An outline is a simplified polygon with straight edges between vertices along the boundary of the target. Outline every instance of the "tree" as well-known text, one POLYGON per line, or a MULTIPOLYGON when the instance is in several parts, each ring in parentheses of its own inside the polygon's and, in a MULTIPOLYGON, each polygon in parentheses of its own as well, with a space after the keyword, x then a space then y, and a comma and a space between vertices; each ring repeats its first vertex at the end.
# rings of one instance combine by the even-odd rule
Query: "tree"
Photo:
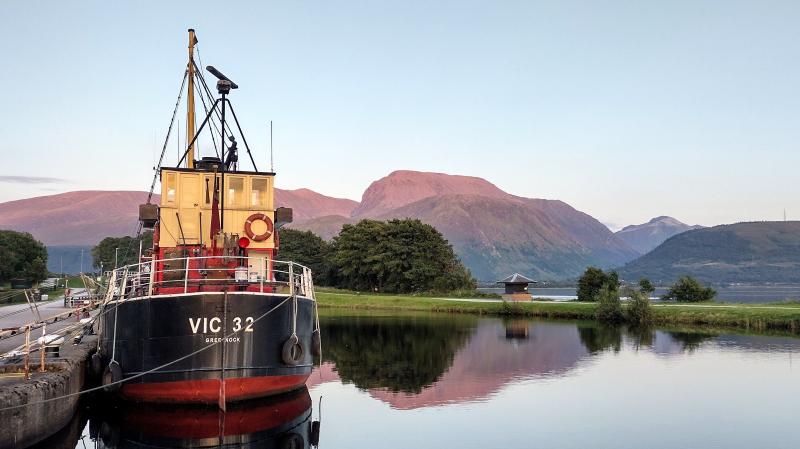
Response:
POLYGON ((640 291, 649 297, 655 290, 655 288, 649 279, 645 278, 641 278, 638 283, 639 285, 640 291))
POLYGON ((582 276, 578 280, 577 296, 579 301, 597 301, 596 297, 605 284, 612 290, 618 290, 619 286, 619 279, 616 271, 605 272, 601 269, 596 267, 588 267, 582 276))
POLYGON ((596 311, 596 317, 598 321, 605 323, 619 323, 623 321, 625 317, 623 311, 620 299, 619 291, 615 288, 613 288, 608 284, 604 284, 596 296, 598 304, 596 311))
POLYGON ((139 263, 139 243, 141 240, 143 250, 153 248, 152 232, 146 232, 137 237, 126 236, 122 237, 106 237, 97 245, 92 250, 93 266, 96 268, 101 268, 101 263, 104 270, 114 269, 116 260, 116 267, 139 263))
POLYGON ((678 302, 698 302, 711 301, 716 295, 716 291, 709 287, 704 286, 691 276, 682 276, 676 283, 671 286, 669 290, 662 298, 664 300, 674 300, 678 302))
POLYGON ((44 280, 47 275, 47 251, 45 245, 34 238, 30 233, 7 230, 0 230, 0 283, 16 278, 20 278, 37 282, 44 280))
POLYGON ((308 267, 312 270, 314 282, 319 285, 330 285, 332 276, 329 258, 331 251, 331 245, 320 237, 310 231, 303 231, 287 228, 282 228, 279 233, 279 246, 277 260, 296 262, 308 267))
POLYGON ((475 289, 475 282, 469 272, 457 258, 451 246, 435 228, 418 220, 407 219, 386 221, 364 220, 354 225, 344 225, 339 235, 334 238, 330 261, 335 273, 337 286, 360 291, 395 292, 401 293, 431 291, 449 291, 459 289, 475 289))
POLYGON ((644 287, 640 291, 632 290, 629 293, 629 301, 625 312, 628 323, 635 327, 646 327, 652 324, 653 320, 653 313, 649 297, 649 293, 645 293, 644 287))

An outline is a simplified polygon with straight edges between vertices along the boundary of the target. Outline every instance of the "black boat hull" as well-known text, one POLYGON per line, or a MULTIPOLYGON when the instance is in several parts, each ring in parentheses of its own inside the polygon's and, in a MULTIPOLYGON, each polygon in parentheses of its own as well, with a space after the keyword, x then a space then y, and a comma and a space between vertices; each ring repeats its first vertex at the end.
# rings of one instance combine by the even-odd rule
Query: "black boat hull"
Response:
POLYGON ((101 355, 103 366, 108 366, 113 361, 119 365, 118 376, 125 380, 119 390, 122 397, 136 401, 166 403, 213 403, 238 401, 277 394, 301 388, 312 370, 312 336, 315 320, 314 301, 300 297, 295 300, 285 295, 244 292, 224 293, 197 293, 137 298, 109 302, 101 322, 101 355), (286 352, 286 341, 296 334, 301 351, 286 352))

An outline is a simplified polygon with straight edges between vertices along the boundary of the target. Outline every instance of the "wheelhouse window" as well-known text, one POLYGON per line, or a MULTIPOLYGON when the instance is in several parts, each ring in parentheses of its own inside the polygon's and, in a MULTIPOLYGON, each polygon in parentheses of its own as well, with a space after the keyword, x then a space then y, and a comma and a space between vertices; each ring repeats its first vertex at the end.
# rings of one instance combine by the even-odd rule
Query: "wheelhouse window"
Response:
POLYGON ((228 196, 226 199, 227 205, 230 205, 231 207, 242 206, 244 205, 244 178, 242 177, 231 176, 226 180, 228 196))
POLYGON ((177 174, 167 172, 165 178, 164 182, 165 202, 174 204, 176 200, 176 196, 177 192, 176 188, 177 184, 177 174))
POLYGON ((256 207, 265 208, 267 205, 267 193, 268 183, 267 179, 261 178, 252 178, 252 186, 250 200, 250 207, 256 207))

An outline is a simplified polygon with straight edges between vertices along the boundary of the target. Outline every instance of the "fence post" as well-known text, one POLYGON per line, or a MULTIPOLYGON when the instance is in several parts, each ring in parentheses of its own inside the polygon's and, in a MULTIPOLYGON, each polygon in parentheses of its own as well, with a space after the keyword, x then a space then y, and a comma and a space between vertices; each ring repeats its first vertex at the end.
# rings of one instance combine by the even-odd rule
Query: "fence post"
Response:
POLYGON ((46 322, 43 326, 42 336, 42 340, 39 345, 40 357, 40 366, 39 371, 43 373, 45 370, 45 352, 44 348, 46 343, 46 322))
POLYGON ((25 378, 26 380, 30 379, 29 359, 30 351, 30 325, 26 326, 25 343, 25 349, 24 370, 25 378))
POLYGON ((293 267, 294 263, 293 262, 289 262, 289 291, 291 296, 294 296, 295 292, 294 293, 295 286, 294 271, 293 267))

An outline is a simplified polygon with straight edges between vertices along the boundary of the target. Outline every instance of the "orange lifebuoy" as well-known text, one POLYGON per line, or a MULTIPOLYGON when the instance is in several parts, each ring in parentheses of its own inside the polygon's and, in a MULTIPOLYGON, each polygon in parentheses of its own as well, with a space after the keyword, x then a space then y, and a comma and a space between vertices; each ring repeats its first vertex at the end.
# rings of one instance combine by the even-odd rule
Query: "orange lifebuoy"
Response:
POLYGON ((248 217, 245 223, 244 229, 247 236, 252 240, 257 242, 267 240, 272 234, 274 229, 272 220, 264 213, 255 213, 248 217), (263 221, 266 225, 266 229, 264 233, 256 235, 252 230, 252 223, 258 220, 263 221))

